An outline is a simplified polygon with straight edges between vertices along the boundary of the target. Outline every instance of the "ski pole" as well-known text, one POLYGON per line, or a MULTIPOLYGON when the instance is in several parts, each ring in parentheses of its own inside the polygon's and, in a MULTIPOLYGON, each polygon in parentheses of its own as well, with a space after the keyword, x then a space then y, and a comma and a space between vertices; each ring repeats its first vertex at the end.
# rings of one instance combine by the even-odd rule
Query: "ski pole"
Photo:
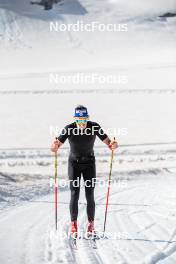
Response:
POLYGON ((57 184, 58 168, 58 161, 57 152, 55 152, 55 182, 54 180, 55 185, 54 189, 55 205, 55 227, 57 231, 57 219, 58 203, 58 188, 57 184))
MULTIPOLYGON (((114 150, 112 150, 111 154, 110 169, 108 181, 108 188, 106 198, 106 205, 105 210, 104 225, 103 234, 105 234, 106 224, 107 217, 107 213, 109 201, 110 188, 111 184, 111 183, 112 167, 114 155, 114 150)), ((114 140, 115 142, 115 138, 114 136, 114 140)))

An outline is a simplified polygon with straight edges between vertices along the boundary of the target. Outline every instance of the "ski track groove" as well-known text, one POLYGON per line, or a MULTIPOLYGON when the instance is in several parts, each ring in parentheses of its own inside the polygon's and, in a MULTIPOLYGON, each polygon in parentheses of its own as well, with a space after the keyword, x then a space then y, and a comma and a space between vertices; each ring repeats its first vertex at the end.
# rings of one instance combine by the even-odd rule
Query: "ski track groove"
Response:
MULTIPOLYGON (((70 250, 70 254, 72 255, 74 263, 83 263, 83 264, 88 261, 88 263, 97 264, 102 264, 104 263, 102 260, 95 251, 97 250, 93 249, 92 249, 90 245, 88 240, 78 239, 77 243, 78 249, 79 250, 76 250, 72 249, 70 242, 68 240, 68 245, 70 250), (86 254, 86 259, 83 259, 81 254, 83 253, 85 256, 86 254)), ((65 224, 63 227, 65 233, 68 234, 68 230, 69 228, 68 224, 65 224)), ((79 213, 81 216, 81 212, 83 214, 84 209, 85 209, 83 204, 79 209, 79 213)))
MULTIPOLYGON (((121 214, 115 214, 113 218, 115 224, 119 226, 121 232, 125 234, 126 232, 127 236, 127 240, 129 235, 129 234, 133 234, 136 229, 136 226, 134 222, 129 218, 128 211, 127 213, 125 209, 124 212, 121 216, 121 214)), ((132 243, 128 245, 127 246, 127 250, 132 254, 134 250, 135 254, 138 252, 138 255, 142 257, 141 258, 144 256, 145 250, 140 247, 138 242, 132 239, 132 243)), ((127 258, 127 263, 130 263, 131 259, 131 255, 130 254, 127 258)), ((124 243, 124 247, 126 243, 126 241, 125 240, 124 243)), ((143 186, 140 186, 140 188, 142 187, 143 189, 143 186)), ((134 255, 132 255, 133 257, 134 260, 134 255)), ((138 211, 141 212, 141 210, 138 211)))
MULTIPOLYGON (((165 253, 170 245, 170 243, 166 241, 166 245, 165 246, 160 248, 160 249, 156 246, 156 242, 151 240, 152 243, 155 247, 157 251, 157 253, 153 253, 150 255, 146 257, 149 258, 151 257, 151 261, 146 261, 143 263, 148 264, 155 264, 159 262, 162 258, 162 260, 168 257, 169 255, 165 253)), ((161 233, 163 234, 166 233, 169 235, 168 230, 152 216, 150 214, 152 213, 144 211, 145 216, 144 219, 150 219, 150 222, 154 221, 152 226, 155 225, 157 226, 157 229, 155 229, 152 231, 152 235, 159 237, 161 233), (160 232, 161 230, 162 232, 160 232)), ((172 241, 176 235, 176 231, 175 229, 168 241, 172 241)), ((176 250, 176 245, 173 246, 172 245, 169 253, 171 254, 175 252, 176 250)), ((155 198, 153 196, 149 198, 152 200, 155 198)), ((136 225, 140 227, 140 225, 139 224, 135 222, 136 225)), ((146 234, 145 236, 149 241, 149 238, 146 234)), ((130 222, 133 222, 134 224, 134 218, 132 221, 132 218, 130 222)), ((138 213, 142 211, 137 211, 134 213, 138 213)), ((130 217, 132 215, 131 213, 130 217)), ((139 217, 138 218, 139 220, 139 217)), ((145 229, 146 231, 146 228, 145 229)))
MULTIPOLYGON (((129 264, 128 263, 127 259, 124 254, 124 252, 123 254, 116 245, 116 244, 113 243, 113 240, 112 243, 111 251, 112 249, 114 254, 111 254, 113 257, 115 259, 119 257, 120 257, 120 261, 119 263, 129 264), (116 249, 116 250, 114 249, 115 247, 116 249)), ((110 195, 110 200, 112 196, 116 195, 121 194, 127 191, 132 190, 139 187, 138 185, 136 186, 134 186, 126 188, 123 190, 112 192, 110 195)), ((105 200, 106 198, 104 195, 102 198, 101 196, 98 200, 99 203, 101 200, 105 200)), ((101 243, 103 247, 103 241, 100 240, 100 245, 101 243)), ((114 223, 117 224, 117 222, 114 223)), ((108 264, 108 261, 107 262, 108 264)))
MULTIPOLYGON (((116 214, 112 217, 116 219, 114 221, 116 225, 119 224, 120 224, 121 228, 121 230, 127 231, 126 230, 126 226, 130 226, 132 222, 132 224, 136 227, 136 225, 138 230, 140 226, 140 225, 135 222, 134 221, 128 213, 127 216, 129 216, 129 219, 126 217, 122 217, 124 218, 119 221, 121 222, 117 221, 117 214, 116 214), (125 224, 124 220, 127 221, 125 224), (129 220, 129 224, 128 221, 128 219, 129 220)), ((169 256, 165 254, 165 252, 170 244, 166 242, 167 244, 167 245, 157 252, 156 256, 155 257, 155 262, 153 262, 154 260, 152 259, 152 262, 143 262, 146 264, 154 264, 161 260, 161 258, 163 259, 169 256)), ((139 211, 132 212, 131 215, 134 213, 144 213, 145 217, 143 217, 149 221, 153 223, 148 226, 148 228, 149 228, 154 225, 156 225, 156 219, 155 219, 147 212, 143 210, 137 210, 139 211)), ((158 228, 162 230, 163 231, 168 233, 168 230, 165 228, 159 223, 157 223, 158 228)), ((135 245, 136 249, 143 254, 141 254, 141 258, 142 260, 145 252, 142 252, 141 247, 140 249, 138 245, 135 245)), ((170 253, 174 253, 176 249, 176 245, 175 245, 171 247, 170 252, 170 253)), ((175 229, 169 241, 173 240, 173 239, 176 235, 176 229, 175 229)), ((154 235, 155 233, 158 238, 160 233, 161 232, 155 230, 154 235)), ((156 243, 153 241, 151 241, 154 247, 155 249, 156 247, 156 243)), ((150 240, 149 239, 148 236, 145 235, 146 239, 150 240)), ((135 244, 138 242, 134 243, 134 240, 133 243, 133 249, 135 244)), ((152 196, 150 200, 153 200, 154 197, 152 196)), ((133 227, 132 230, 136 230, 137 229, 133 227)), ((124 263, 128 263, 127 261, 124 263)), ((149 257, 151 257, 150 256, 146 256, 149 257)), ((153 194, 155 195, 154 192, 153 194)), ((152 257, 152 253, 151 256, 152 257)), ((140 263, 139 261, 138 263, 140 263)), ((118 192, 117 193, 118 195, 118 192)))
MULTIPOLYGON (((98 248, 96 250, 94 249, 90 249, 90 253, 87 252, 86 253, 88 258, 90 258, 90 254, 91 254, 91 262, 89 263, 97 263, 99 264, 106 263, 104 257, 102 261, 101 255, 98 249, 98 248)), ((128 191, 135 188, 138 188, 138 184, 137 186, 130 187, 125 189, 118 192, 115 192, 117 191, 111 193, 110 196, 117 195, 117 193, 120 193, 128 191)), ((80 225, 86 222, 87 216, 85 211, 86 210, 82 211, 82 215, 80 217, 80 225)), ((102 194, 104 195, 96 198, 96 202, 99 202, 106 199, 106 194, 102 194)), ((121 263, 123 263, 127 264, 125 256, 124 257, 122 253, 118 253, 118 256, 122 257, 121 258, 121 263)), ((115 255, 113 255, 114 260, 117 256, 115 255)), ((97 248, 99 243, 99 241, 98 240, 97 243, 97 248)), ((85 241, 84 244, 88 245, 85 242, 89 242, 87 241, 85 241)), ((109 259, 108 258, 107 264, 109 263, 109 259)))
MULTIPOLYGON (((144 227, 142 231, 149 231, 150 228, 155 225, 157 228, 156 230, 156 228, 152 231, 152 235, 156 236, 154 237, 159 237, 160 235, 159 229, 163 231, 168 233, 166 229, 151 216, 150 213, 144 210, 143 213, 140 209, 139 211, 132 212, 129 216, 129 213, 128 215, 130 219, 129 223, 132 223, 137 226, 137 229, 141 229, 141 224, 136 222, 131 216, 135 213, 142 213, 142 216, 145 222, 148 222, 147 226, 144 227)), ((150 233, 149 236, 145 234, 145 236, 143 233, 144 238, 148 240, 151 240, 151 242, 154 247, 158 249, 158 248, 155 241, 152 241, 153 240, 148 237, 150 237, 150 233)), ((155 192, 152 193, 154 194, 150 196, 150 199, 151 201, 154 200, 155 192)), ((164 251, 162 250, 164 249, 160 249, 160 252, 164 251)), ((139 215, 137 219, 141 218, 140 217, 139 215)), ((153 186, 149 186, 150 189, 153 186)))

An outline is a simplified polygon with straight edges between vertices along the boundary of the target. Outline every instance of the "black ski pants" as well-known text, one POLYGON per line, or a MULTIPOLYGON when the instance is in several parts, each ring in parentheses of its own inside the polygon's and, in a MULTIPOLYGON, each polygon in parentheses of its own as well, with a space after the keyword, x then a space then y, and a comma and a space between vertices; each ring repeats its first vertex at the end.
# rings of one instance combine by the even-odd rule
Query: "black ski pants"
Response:
POLYGON ((78 203, 80 191, 80 184, 81 176, 83 176, 85 189, 85 194, 87 202, 87 216, 89 221, 93 221, 95 216, 95 208, 94 191, 96 176, 96 170, 95 159, 94 155, 92 156, 86 156, 78 157, 70 156, 68 162, 68 172, 70 183, 71 196, 70 203, 70 211, 71 221, 76 221, 78 216, 78 203))

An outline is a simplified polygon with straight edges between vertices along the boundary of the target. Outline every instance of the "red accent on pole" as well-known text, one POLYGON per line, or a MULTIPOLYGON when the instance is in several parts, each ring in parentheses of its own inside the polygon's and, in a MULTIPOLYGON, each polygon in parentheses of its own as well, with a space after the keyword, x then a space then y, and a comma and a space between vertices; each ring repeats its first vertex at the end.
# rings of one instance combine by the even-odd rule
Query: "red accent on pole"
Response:
MULTIPOLYGON (((110 171, 108 182, 108 187, 106 199, 106 204, 105 215, 104 224, 104 228, 103 232, 105 233, 106 223, 107 217, 107 213, 109 202, 110 187, 110 184, 111 180, 110 182, 111 178, 111 173, 110 171)), ((112 159, 113 157, 113 151, 112 153, 112 159)))
POLYGON ((107 193, 106 202, 106 213, 108 208, 109 203, 109 199, 110 187, 110 182, 109 184, 107 193))
POLYGON ((55 217, 56 231, 57 229, 57 212, 58 206, 57 208, 58 200, 58 189, 56 185, 56 182, 55 185, 55 217))

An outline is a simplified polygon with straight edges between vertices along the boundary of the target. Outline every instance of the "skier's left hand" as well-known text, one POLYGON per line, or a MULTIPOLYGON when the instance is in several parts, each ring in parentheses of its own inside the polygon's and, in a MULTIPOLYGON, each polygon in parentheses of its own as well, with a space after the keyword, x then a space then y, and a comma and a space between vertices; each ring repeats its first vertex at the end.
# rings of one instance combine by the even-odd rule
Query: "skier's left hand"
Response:
POLYGON ((115 140, 111 141, 111 143, 109 144, 109 148, 113 151, 118 148, 118 144, 116 140, 115 140))

